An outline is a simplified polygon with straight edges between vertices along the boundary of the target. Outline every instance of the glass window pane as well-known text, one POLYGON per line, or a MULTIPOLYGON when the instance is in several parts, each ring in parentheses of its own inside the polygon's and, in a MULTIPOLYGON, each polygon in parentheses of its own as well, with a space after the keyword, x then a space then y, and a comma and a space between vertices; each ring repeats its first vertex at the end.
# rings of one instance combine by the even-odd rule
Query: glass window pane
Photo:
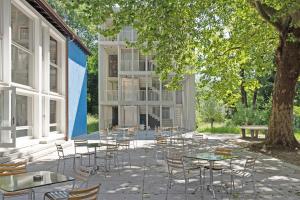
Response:
POLYGON ((50 62, 56 64, 57 64, 57 41, 51 37, 50 38, 50 62))
POLYGON ((50 132, 52 132, 57 131, 57 127, 55 126, 51 126, 50 128, 50 132))
POLYGON ((33 25, 33 21, 27 16, 18 9, 13 5, 12 4, 11 11, 11 20, 12 36, 12 40, 27 49, 31 49, 32 45, 32 41, 33 25))
POLYGON ((109 55, 109 76, 112 77, 117 77, 118 75, 118 56, 116 55, 109 55))
POLYGON ((12 81, 20 84, 27 85, 29 86, 30 84, 29 80, 30 68, 30 64, 31 56, 26 52, 17 48, 18 47, 12 46, 12 81))
POLYGON ((50 124, 52 124, 57 122, 56 117, 56 101, 52 100, 50 100, 50 124))
POLYGON ((121 52, 121 70, 124 71, 131 71, 132 61, 132 49, 122 49, 121 52))
POLYGON ((29 112, 28 107, 28 97, 19 95, 16 95, 16 126, 27 126, 29 125, 28 120, 29 122, 28 116, 29 112))
POLYGON ((17 138, 20 137, 28 136, 29 134, 29 130, 27 129, 23 129, 21 130, 16 130, 16 136, 17 138))
POLYGON ((50 90, 54 92, 57 92, 58 84, 58 69, 56 67, 50 66, 50 90))

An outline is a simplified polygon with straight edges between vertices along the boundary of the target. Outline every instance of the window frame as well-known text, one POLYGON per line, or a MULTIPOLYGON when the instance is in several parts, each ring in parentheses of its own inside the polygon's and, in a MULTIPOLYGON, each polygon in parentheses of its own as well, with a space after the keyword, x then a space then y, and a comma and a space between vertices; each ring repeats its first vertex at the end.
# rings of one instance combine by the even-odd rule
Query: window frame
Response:
POLYGON ((59 132, 58 129, 59 125, 58 127, 59 124, 58 123, 59 114, 58 116, 59 112, 59 107, 58 109, 59 100, 51 98, 49 100, 49 110, 50 108, 49 113, 49 132, 50 134, 54 133, 58 133, 59 132), (51 123, 51 101, 54 101, 55 103, 55 123, 51 123), (56 127, 56 130, 55 131, 51 131, 51 127, 56 127))
POLYGON ((0 0, 0 81, 3 81, 3 25, 4 27, 3 22, 4 24, 3 19, 3 0, 0 0))
MULTIPOLYGON (((13 6, 20 12, 31 20, 32 27, 32 32, 31 37, 29 34, 29 47, 28 49, 14 41, 12 37, 11 38, 11 49, 14 47, 21 51, 27 53, 25 54, 29 54, 29 63, 30 61, 28 72, 28 85, 23 84, 19 83, 13 81, 12 76, 12 67, 11 70, 11 82, 15 85, 25 88, 32 89, 34 88, 35 76, 35 52, 34 54, 35 38, 34 34, 35 26, 35 16, 34 16, 31 14, 30 14, 19 5, 13 2, 11 4, 11 9, 10 13, 12 13, 12 8, 13 6)), ((18 34, 18 39, 20 36, 20 31, 18 34)))
MULTIPOLYGON (((27 119, 28 123, 25 125, 17 126, 16 124, 16 137, 19 138, 21 138, 17 136, 17 131, 23 130, 27 130, 28 131, 28 135, 26 136, 20 136, 23 137, 32 137, 33 135, 33 126, 34 116, 33 109, 34 105, 33 104, 34 96, 31 95, 26 93, 20 92, 17 91, 16 96, 22 96, 27 98, 27 115, 27 119)), ((16 118, 18 117, 16 112, 16 118)))
POLYGON ((62 65, 62 56, 60 55, 62 50, 62 48, 61 41, 52 34, 50 32, 49 39, 49 92, 53 94, 62 94, 62 72, 63 74, 62 65), (51 90, 51 67, 54 67, 57 71, 57 86, 56 91, 51 90), (56 41, 56 57, 57 63, 55 63, 51 62, 50 53, 51 43, 51 39, 56 41))

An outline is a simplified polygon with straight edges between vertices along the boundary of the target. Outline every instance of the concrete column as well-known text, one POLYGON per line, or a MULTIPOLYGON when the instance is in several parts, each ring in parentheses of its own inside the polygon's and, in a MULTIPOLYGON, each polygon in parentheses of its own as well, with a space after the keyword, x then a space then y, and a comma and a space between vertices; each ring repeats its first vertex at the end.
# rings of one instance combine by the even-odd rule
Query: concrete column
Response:
POLYGON ((162 127, 162 82, 160 79, 160 127, 162 127))
POLYGON ((11 31, 11 1, 9 0, 4 0, 3 3, 2 11, 3 11, 2 15, 3 29, 2 27, 3 35, 2 51, 3 53, 3 71, 2 77, 4 82, 10 84, 11 82, 11 38, 12 40, 11 31))
MULTIPOLYGON (((43 106, 42 95, 42 91, 43 79, 43 74, 42 69, 43 71, 42 52, 43 43, 42 32, 43 30, 41 26, 41 22, 40 19, 35 19, 34 22, 34 45, 33 43, 34 49, 34 72, 33 70, 34 75, 32 76, 34 80, 33 84, 36 89, 38 93, 38 95, 34 95, 32 101, 33 99, 33 119, 32 117, 33 122, 32 124, 33 138, 41 138, 43 135, 43 106)), ((45 79, 48 80, 50 79, 45 79)))
MULTIPOLYGON (((146 72, 146 126, 146 130, 148 130, 148 119, 149 121, 148 117, 149 109, 148 111, 149 107, 148 109, 149 104, 148 99, 148 89, 149 77, 148 73, 147 74, 146 72)), ((145 65, 146 69, 146 71, 147 73, 148 72, 148 56, 145 57, 146 67, 145 65)))
POLYGON ((120 75, 121 67, 121 48, 119 44, 118 47, 118 75, 118 125, 121 126, 121 110, 122 94, 122 80, 120 75))

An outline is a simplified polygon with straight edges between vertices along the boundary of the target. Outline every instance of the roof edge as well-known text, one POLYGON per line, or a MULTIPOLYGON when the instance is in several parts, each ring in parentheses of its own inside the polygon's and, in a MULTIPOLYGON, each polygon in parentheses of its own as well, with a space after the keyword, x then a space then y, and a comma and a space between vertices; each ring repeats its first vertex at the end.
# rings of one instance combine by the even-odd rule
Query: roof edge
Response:
POLYGON ((43 16, 56 28, 64 35, 70 39, 76 42, 79 46, 86 54, 90 55, 91 53, 84 43, 81 40, 71 29, 64 21, 61 16, 59 16, 56 12, 46 1, 42 0, 25 0, 43 16))

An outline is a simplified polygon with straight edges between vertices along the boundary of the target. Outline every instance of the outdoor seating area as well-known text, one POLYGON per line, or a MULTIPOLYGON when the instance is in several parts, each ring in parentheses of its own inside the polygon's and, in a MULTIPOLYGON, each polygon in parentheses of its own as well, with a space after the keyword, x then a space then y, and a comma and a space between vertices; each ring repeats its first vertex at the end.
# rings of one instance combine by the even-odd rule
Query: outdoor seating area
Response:
POLYGON ((293 185, 294 191, 289 194, 296 197, 300 187, 300 180, 299 169, 283 165, 280 161, 267 156, 253 153, 234 144, 233 140, 226 139, 226 144, 223 137, 213 138, 183 129, 176 128, 171 130, 147 131, 134 130, 134 138, 125 131, 107 131, 89 135, 85 139, 81 137, 73 141, 73 146, 65 148, 57 144, 57 153, 43 157, 37 161, 30 163, 25 161, 12 164, 0 164, 0 185, 2 198, 23 199, 101 199, 105 200, 120 199, 247 199, 278 199, 286 195, 280 188, 287 187, 287 184, 293 185), (291 172, 294 171, 294 176, 290 178, 291 172))

